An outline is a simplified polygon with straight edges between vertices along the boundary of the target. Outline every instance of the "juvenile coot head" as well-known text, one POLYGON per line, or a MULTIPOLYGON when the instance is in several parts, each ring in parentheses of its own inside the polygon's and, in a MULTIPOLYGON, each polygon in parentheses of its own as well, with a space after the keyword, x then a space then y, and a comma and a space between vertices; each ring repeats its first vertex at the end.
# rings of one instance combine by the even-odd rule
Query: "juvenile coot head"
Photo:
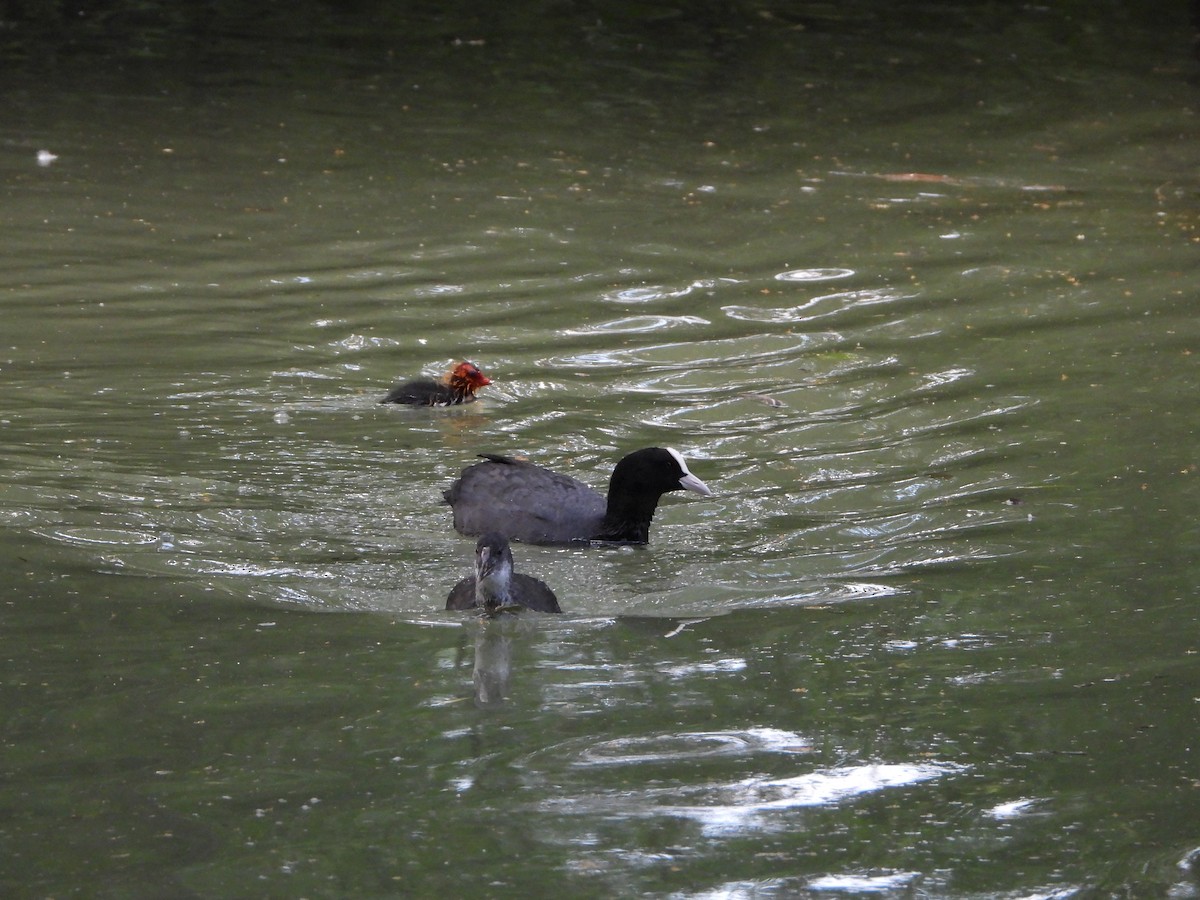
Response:
POLYGON ((513 603, 511 597, 513 569, 513 559, 509 542, 502 536, 493 532, 481 537, 476 546, 475 574, 476 580, 476 598, 478 605, 488 610, 513 603))
POLYGON ((459 386, 473 394, 476 389, 492 384, 491 380, 473 363, 466 361, 462 361, 455 366, 446 377, 447 383, 452 386, 459 386))
POLYGON ((508 540, 501 534, 493 532, 480 537, 476 546, 474 576, 466 578, 456 584, 447 599, 447 609, 462 609, 479 608, 487 612, 496 612, 505 608, 522 607, 544 612, 561 612, 557 599, 551 590, 540 580, 514 571, 513 558, 508 540))

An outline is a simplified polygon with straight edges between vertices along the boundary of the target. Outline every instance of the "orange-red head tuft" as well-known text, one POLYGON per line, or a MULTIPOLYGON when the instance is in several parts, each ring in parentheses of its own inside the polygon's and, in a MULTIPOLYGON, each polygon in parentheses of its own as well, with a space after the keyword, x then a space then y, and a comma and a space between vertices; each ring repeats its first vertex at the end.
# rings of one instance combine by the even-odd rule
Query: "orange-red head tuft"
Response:
POLYGON ((474 364, 466 361, 461 361, 451 371, 447 379, 452 383, 458 383, 469 385, 472 390, 491 384, 491 380, 474 364))

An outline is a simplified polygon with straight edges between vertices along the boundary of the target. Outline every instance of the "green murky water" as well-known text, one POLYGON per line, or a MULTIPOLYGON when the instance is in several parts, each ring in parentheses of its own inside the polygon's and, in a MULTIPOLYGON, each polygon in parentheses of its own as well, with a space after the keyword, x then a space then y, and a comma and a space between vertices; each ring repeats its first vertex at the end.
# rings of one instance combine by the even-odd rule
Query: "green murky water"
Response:
POLYGON ((634 11, 609 19, 560 10, 412 20, 343 46, 234 48, 168 76, 164 65, 84 80, 74 68, 10 76, 3 142, 0 530, 3 690, 0 883, 8 896, 665 896, 1200 896, 1196 472, 1198 139, 1194 69, 1182 24, 1029 9, 923 7, 910 17, 864 4, 709 19, 634 11), (485 624, 439 608, 470 562, 473 541, 455 535, 439 494, 478 451, 518 453, 601 487, 619 456, 645 445, 678 446, 716 495, 666 497, 646 548, 578 550, 516 546, 517 567, 549 582, 567 612, 485 624), (392 382, 470 357, 495 379, 478 404, 449 412, 384 408, 374 402, 392 382), (477 703, 478 676, 505 699, 477 703))

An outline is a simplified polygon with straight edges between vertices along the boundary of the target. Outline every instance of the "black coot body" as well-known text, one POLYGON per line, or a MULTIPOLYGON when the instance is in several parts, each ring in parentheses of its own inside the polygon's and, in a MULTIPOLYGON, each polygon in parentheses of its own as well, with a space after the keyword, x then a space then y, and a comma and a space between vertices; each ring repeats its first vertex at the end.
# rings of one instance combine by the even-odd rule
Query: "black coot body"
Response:
POLYGON ((446 610, 461 610, 480 608, 487 612, 495 612, 507 607, 519 606, 540 612, 561 613, 556 596, 545 583, 535 578, 513 571, 513 560, 508 540, 498 533, 489 533, 480 538, 476 546, 475 575, 464 578, 454 586, 447 599, 446 610))
POLYGON ((601 542, 647 543, 650 524, 662 493, 687 489, 706 496, 712 495, 707 486, 690 472, 683 457, 673 448, 646 448, 631 453, 619 461, 611 476, 607 498, 574 479, 510 457, 482 454, 487 461, 466 468, 444 496, 454 511, 454 527, 467 536, 495 531, 512 540, 538 544, 557 544, 594 541, 601 542))
POLYGON ((393 387, 379 403, 393 403, 417 406, 449 406, 476 401, 475 393, 478 389, 492 383, 475 364, 464 361, 454 366, 441 380, 425 379, 412 380, 393 387))

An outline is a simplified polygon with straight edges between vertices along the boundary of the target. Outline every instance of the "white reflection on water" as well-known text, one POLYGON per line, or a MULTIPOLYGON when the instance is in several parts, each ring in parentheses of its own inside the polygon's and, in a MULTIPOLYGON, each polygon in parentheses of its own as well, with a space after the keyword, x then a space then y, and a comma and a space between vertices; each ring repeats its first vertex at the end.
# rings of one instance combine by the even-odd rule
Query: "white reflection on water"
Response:
POLYGON ((681 287, 673 288, 661 285, 648 285, 618 289, 604 293, 601 299, 612 302, 631 303, 644 303, 686 296, 697 290, 712 290, 724 285, 734 285, 741 283, 735 278, 710 278, 697 280, 681 287))
POLYGON ((744 731, 703 732, 622 738, 602 742, 582 751, 573 765, 579 767, 624 765, 664 762, 674 764, 682 760, 742 755, 751 752, 794 753, 808 753, 811 748, 810 741, 795 732, 771 728, 752 728, 744 731))
POLYGON ((806 885, 810 890, 853 893, 884 893, 908 886, 921 875, 916 872, 889 872, 875 875, 854 874, 844 875, 828 875, 810 880, 806 885))
POLYGON ((681 665, 662 666, 658 669, 663 673, 672 677, 680 678, 698 674, 727 673, 741 671, 747 667, 747 662, 743 659, 735 658, 714 661, 681 665))
POLYGON ((129 529, 80 526, 64 526, 44 529, 30 529, 33 533, 68 543, 83 545, 108 545, 126 547, 155 544, 159 541, 158 535, 129 529))
POLYGON ((776 274, 775 279, 779 281, 792 282, 815 282, 832 280, 849 277, 855 274, 854 270, 848 268, 827 267, 821 268, 794 269, 776 274))
POLYGON ((817 296, 795 305, 786 307, 727 305, 720 308, 731 319, 751 322, 776 324, 793 323, 827 317, 855 307, 871 306, 911 298, 912 294, 906 294, 894 288, 883 288, 848 291, 817 296))
POLYGON ((789 778, 752 777, 732 782, 702 785, 674 785, 650 788, 640 792, 625 790, 610 793, 557 799, 546 804, 557 813, 567 812, 584 815, 612 815, 634 817, 676 817, 695 821, 706 837, 731 837, 754 831, 776 832, 791 828, 791 819, 781 814, 800 809, 847 803, 884 790, 907 787, 960 774, 968 767, 950 763, 894 763, 851 765, 816 771, 789 778))
POLYGON ((1015 819, 1036 811, 1040 801, 1030 798, 1021 799, 999 804, 986 811, 987 815, 993 818, 1002 820, 1015 819))
POLYGON ((674 327, 706 325, 711 324, 709 320, 695 316, 662 316, 639 316, 627 317, 574 329, 566 329, 561 333, 574 336, 601 333, 647 333, 674 327))
POLYGON ((949 764, 878 764, 844 767, 783 779, 750 778, 717 788, 717 802, 712 805, 677 807, 672 812, 692 818, 701 824, 707 835, 733 834, 752 828, 770 828, 771 824, 763 818, 765 813, 846 802, 890 788, 904 787, 962 772, 963 767, 949 764))
POLYGON ((538 362, 539 366, 551 369, 578 367, 590 369, 608 367, 625 371, 643 369, 648 366, 663 367, 673 366, 690 371, 701 369, 716 369, 728 380, 731 359, 737 361, 737 372, 753 372, 757 366, 771 365, 785 367, 794 366, 797 356, 835 339, 827 336, 808 334, 755 334, 750 336, 707 340, 699 344, 692 342, 678 342, 599 350, 592 349, 573 354, 549 357, 538 362))

